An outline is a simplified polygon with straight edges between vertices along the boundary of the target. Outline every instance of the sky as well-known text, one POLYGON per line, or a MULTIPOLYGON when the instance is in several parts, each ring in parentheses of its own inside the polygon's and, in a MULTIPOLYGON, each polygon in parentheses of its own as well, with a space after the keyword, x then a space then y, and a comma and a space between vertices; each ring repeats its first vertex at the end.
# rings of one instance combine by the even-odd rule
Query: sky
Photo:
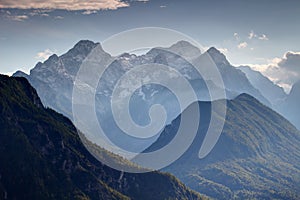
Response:
POLYGON ((277 84, 283 87, 287 92, 295 82, 300 80, 300 22, 300 1, 294 0, 256 0, 248 1, 230 0, 226 1, 216 0, 129 0, 125 1, 119 0, 41 0, 37 1, 31 0, 20 0, 16 1, 6 0, 0 0, 0 73, 11 74, 17 70, 21 70, 27 73, 34 67, 37 62, 46 60, 53 53, 61 55, 74 46, 79 40, 86 39, 96 42, 100 42, 113 35, 129 29, 145 27, 160 27, 172 29, 183 33, 191 37, 205 47, 215 46, 225 54, 230 63, 236 66, 243 65, 248 65, 261 72, 277 84))

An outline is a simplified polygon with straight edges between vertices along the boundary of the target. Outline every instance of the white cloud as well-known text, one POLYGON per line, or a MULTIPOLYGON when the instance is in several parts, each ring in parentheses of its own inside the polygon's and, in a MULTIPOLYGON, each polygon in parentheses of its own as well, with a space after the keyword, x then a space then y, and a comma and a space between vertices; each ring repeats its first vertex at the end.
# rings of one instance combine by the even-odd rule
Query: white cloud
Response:
POLYGON ((269 40, 269 38, 265 35, 267 34, 262 34, 259 36, 255 33, 253 32, 255 31, 251 30, 248 36, 249 41, 250 40, 256 38, 260 40, 269 40))
POLYGON ((134 1, 137 2, 148 2, 150 0, 130 0, 134 2, 134 1))
POLYGON ((291 88, 294 83, 300 80, 300 52, 286 52, 283 56, 282 58, 274 58, 270 60, 268 60, 266 64, 248 64, 251 68, 257 71, 259 71, 267 77, 276 84, 284 88, 286 92, 289 92, 291 88))
POLYGON ((252 29, 251 32, 249 34, 248 39, 250 39, 250 40, 257 37, 257 36, 252 29))
POLYGON ((160 8, 166 8, 168 6, 162 5, 161 4, 160 8))
POLYGON ((40 59, 38 60, 43 61, 47 59, 52 55, 54 54, 54 51, 50 50, 51 49, 47 49, 41 52, 38 52, 35 58, 40 59))
POLYGON ((283 68, 285 68, 289 70, 294 71, 300 74, 300 52, 294 52, 290 51, 286 53, 285 54, 282 59, 278 62, 278 65, 283 68))
POLYGON ((48 13, 52 11, 53 10, 40 9, 36 9, 32 11, 28 14, 31 16, 40 16, 47 17, 50 15, 48 13))
POLYGON ((239 41, 239 34, 235 32, 233 35, 237 41, 238 39, 239 41))
POLYGON ((60 16, 55 16, 54 19, 59 19, 57 20, 64 19, 64 17, 60 16))
POLYGON ((84 0, 78 0, 70 2, 69 0, 38 0, 40 1, 32 0, 20 0, 16 1, 10 0, 1 0, 0 3, 0 8, 8 8, 29 9, 52 9, 73 10, 71 11, 80 10, 104 10, 109 9, 113 10, 124 7, 128 7, 129 3, 119 0, 92 0, 88 1, 84 0))
MULTIPOLYGON (((48 13, 52 11, 50 10, 41 10, 39 9, 31 10, 28 12, 24 12, 21 14, 17 12, 12 12, 8 10, 4 10, 0 8, 2 16, 0 16, 10 20, 17 21, 24 21, 30 18, 31 17, 35 16, 48 17, 49 15, 48 13)), ((0 4, 1 6, 1 2, 0 4)))
POLYGON ((237 47, 240 49, 246 48, 248 45, 248 43, 246 42, 243 42, 239 43, 237 47))
POLYGON ((214 47, 222 53, 225 54, 229 52, 230 51, 226 48, 220 48, 216 46, 218 45, 213 45, 211 46, 203 46, 202 49, 204 52, 208 50, 212 47, 214 47))
POLYGON ((269 40, 269 38, 264 34, 263 34, 259 37, 257 38, 260 40, 269 40))
POLYGON ((46 13, 44 13, 39 16, 47 17, 50 15, 46 13))
POLYGON ((228 53, 228 49, 226 48, 217 48, 220 52, 224 54, 228 53))
POLYGON ((97 10, 84 10, 86 11, 82 12, 82 14, 86 15, 95 14, 97 13, 97 10))
POLYGON ((23 21, 28 19, 29 17, 26 15, 8 15, 7 18, 14 21, 23 21))

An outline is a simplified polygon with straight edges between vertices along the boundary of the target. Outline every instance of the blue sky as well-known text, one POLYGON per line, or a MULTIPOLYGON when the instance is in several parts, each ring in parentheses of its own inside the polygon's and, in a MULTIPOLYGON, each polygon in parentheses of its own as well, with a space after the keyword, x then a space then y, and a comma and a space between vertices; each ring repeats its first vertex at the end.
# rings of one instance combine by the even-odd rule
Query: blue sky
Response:
POLYGON ((206 0, 208 1, 196 0, 185 1, 175 0, 153 0, 143 1, 99 0, 85 1, 79 0, 74 4, 67 0, 42 0, 35 4, 32 0, 21 0, 17 1, 5 0, 0 0, 0 73, 9 74, 19 69, 28 72, 38 61, 42 61, 53 52, 59 55, 65 52, 81 39, 87 39, 99 42, 119 32, 134 28, 153 26, 174 29, 190 36, 206 47, 214 46, 222 50, 233 65, 247 64, 262 72, 275 82, 288 89, 295 81, 300 80, 300 71, 296 66, 288 67, 281 65, 292 54, 293 62, 300 61, 300 24, 300 1, 295 0, 277 1, 279 0, 228 1, 206 0), (289 72, 292 77, 286 76, 289 72), (277 73, 279 67, 281 72, 277 73))

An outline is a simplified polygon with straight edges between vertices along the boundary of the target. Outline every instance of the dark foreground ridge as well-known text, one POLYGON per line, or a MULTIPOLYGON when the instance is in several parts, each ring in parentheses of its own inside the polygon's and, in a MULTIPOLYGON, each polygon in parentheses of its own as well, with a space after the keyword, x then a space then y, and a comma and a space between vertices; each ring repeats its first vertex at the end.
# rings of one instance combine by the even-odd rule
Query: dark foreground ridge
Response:
POLYGON ((157 172, 153 172, 142 174, 129 174, 114 170, 104 165, 91 156, 82 144, 75 128, 70 120, 50 109, 44 108, 34 88, 33 89, 25 78, 13 78, 6 76, 0 75, 0 183, 0 199, 203 199, 199 194, 190 190, 181 183, 173 176, 169 174, 157 172))

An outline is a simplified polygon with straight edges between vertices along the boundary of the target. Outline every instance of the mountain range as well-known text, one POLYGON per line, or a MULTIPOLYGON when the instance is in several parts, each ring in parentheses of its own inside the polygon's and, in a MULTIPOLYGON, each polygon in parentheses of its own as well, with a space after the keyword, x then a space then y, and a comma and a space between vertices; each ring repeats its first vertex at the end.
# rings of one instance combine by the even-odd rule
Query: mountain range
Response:
MULTIPOLYGON (((176 134, 182 114, 175 96, 168 89, 155 85, 145 85, 136 90, 131 100, 130 111, 133 119, 140 125, 149 124, 148 109, 157 102, 165 107, 168 115, 166 126, 160 133, 146 142, 130 137, 124 137, 114 121, 110 106, 110 102, 114 87, 122 75, 138 65, 157 64, 167 65, 179 71, 188 81, 196 92, 198 100, 185 108, 183 112, 188 116, 187 112, 197 105, 201 111, 200 115, 199 130, 193 143, 178 161, 163 169, 163 171, 172 173, 191 188, 210 197, 218 199, 300 199, 300 167, 300 151, 299 147, 300 137, 299 132, 295 126, 299 128, 299 122, 297 101, 300 97, 300 83, 296 84, 288 95, 278 86, 274 84, 260 73, 253 70, 246 66, 234 67, 219 50, 213 47, 204 52, 187 42, 181 41, 167 48, 157 47, 140 56, 125 53, 117 57, 113 57, 103 50, 100 44, 85 40, 79 42, 70 50, 61 56, 53 55, 43 63, 39 63, 31 70, 29 75, 19 71, 13 75, 17 77, 21 76, 26 78, 36 89, 44 105, 57 111, 73 120, 72 109, 72 92, 77 73, 81 65, 88 59, 90 54, 97 49, 98 54, 97 61, 105 60, 112 61, 103 75, 97 86, 86 84, 81 85, 82 91, 95 90, 96 112, 98 119, 104 126, 109 137, 115 144, 133 151, 153 151, 160 148, 169 143, 176 134), (222 86, 215 82, 200 75, 192 66, 201 66, 207 71, 211 70, 207 62, 210 58, 214 62, 223 80, 226 94, 227 112, 224 128, 216 145, 209 155, 200 160, 198 155, 211 118, 222 118, 218 113, 211 111, 212 102, 220 105, 224 100, 211 98, 208 86, 215 91, 222 90, 222 86)), ((88 141, 97 132, 91 128, 90 132, 82 130, 88 141)), ((176 82, 177 78, 170 73, 164 78, 176 82)), ((82 110, 90 110, 89 105, 80 105, 82 110)), ((89 112, 81 112, 85 118, 89 120, 89 112)), ((126 196, 130 195, 122 190, 116 190, 126 196)), ((93 79, 93 70, 88 75, 89 79, 93 79)), ((140 77, 131 77, 134 81, 140 77)), ((183 96, 186 91, 182 91, 183 96)))
MULTIPOLYGON (((54 55, 50 56, 45 62, 39 63, 31 70, 29 75, 19 71, 12 76, 22 76, 28 79, 31 84, 37 91, 44 105, 57 111, 72 119, 72 96, 73 86, 79 69, 86 58, 96 50, 97 54, 96 56, 97 60, 111 60, 111 63, 104 73, 97 87, 86 84, 82 87, 83 93, 89 90, 93 91, 95 88, 96 109, 97 117, 104 125, 103 129, 110 133, 108 136, 111 141, 129 151, 140 152, 152 144, 158 136, 152 137, 146 140, 142 140, 127 136, 115 123, 110 106, 113 90, 120 77, 137 65, 154 64, 161 64, 169 66, 177 70, 186 78, 193 88, 197 95, 197 100, 204 101, 208 101, 215 100, 219 98, 226 98, 231 99, 242 93, 247 93, 255 97, 265 104, 271 106, 270 102, 251 84, 244 73, 230 64, 222 53, 213 47, 203 53, 196 47, 185 41, 180 41, 170 47, 166 48, 157 47, 152 49, 144 55, 138 56, 131 54, 125 53, 117 57, 113 57, 104 51, 99 43, 95 43, 91 41, 82 40, 66 53, 60 56, 54 55), (213 60, 224 82, 224 86, 220 86, 220 83, 216 83, 201 76, 195 69, 193 65, 202 66, 209 75, 212 65, 209 59, 213 60), (211 93, 208 89, 208 84, 217 94, 224 87, 226 96, 218 96, 213 99, 211 93)), ((158 103, 162 105, 166 109, 167 115, 166 124, 170 123, 182 111, 179 106, 177 98, 167 89, 161 86, 152 84, 141 88, 135 92, 131 100, 130 110, 136 122, 141 125, 145 125, 150 122, 150 118, 145 116, 151 106, 158 103)), ((87 138, 93 138, 99 132, 95 129, 87 131, 87 138)), ((164 79, 176 82, 177 77, 170 72, 164 79)), ((90 69, 86 77, 93 77, 94 71, 90 69)), ((183 97, 186 91, 182 89, 178 85, 183 97)), ((134 81, 139 77, 132 77, 133 82, 129 83, 135 85, 134 81)), ((89 118, 90 112, 86 116, 81 118, 89 118)), ((86 108, 91 105, 80 105, 86 108)), ((158 76, 155 73, 150 76, 158 76)), ((101 68, 106 66, 97 66, 101 68)), ((128 83, 124 87, 128 87, 128 83)))

